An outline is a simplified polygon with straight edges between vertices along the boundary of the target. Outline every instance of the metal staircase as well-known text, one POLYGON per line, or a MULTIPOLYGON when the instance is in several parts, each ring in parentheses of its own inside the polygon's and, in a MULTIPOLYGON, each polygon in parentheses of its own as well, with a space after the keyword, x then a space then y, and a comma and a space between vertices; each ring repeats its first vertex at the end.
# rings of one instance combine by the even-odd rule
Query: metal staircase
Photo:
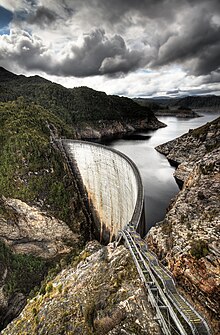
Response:
POLYGON ((147 291, 149 301, 155 310, 156 312, 156 317, 161 327, 164 334, 169 335, 177 334, 180 335, 211 335, 211 332, 204 318, 195 310, 193 306, 186 301, 178 292, 172 276, 166 268, 160 264, 155 254, 149 251, 146 243, 135 230, 133 225, 128 225, 124 230, 120 232, 118 239, 119 242, 122 237, 130 251, 139 274, 144 284, 147 291))

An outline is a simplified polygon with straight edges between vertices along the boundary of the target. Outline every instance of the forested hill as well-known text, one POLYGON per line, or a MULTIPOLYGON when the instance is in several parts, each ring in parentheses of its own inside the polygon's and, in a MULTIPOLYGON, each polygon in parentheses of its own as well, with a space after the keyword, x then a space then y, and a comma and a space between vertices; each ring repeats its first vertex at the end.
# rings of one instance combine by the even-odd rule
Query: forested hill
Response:
POLYGON ((65 121, 71 124, 82 121, 97 120, 115 120, 145 118, 154 116, 149 108, 140 106, 132 100, 127 98, 107 95, 103 92, 99 92, 87 87, 81 87, 70 89, 64 87, 58 84, 49 81, 38 76, 26 77, 22 75, 19 76, 11 73, 3 68, 0 68, 0 101, 5 102, 15 100, 19 97, 22 96, 30 102, 34 102, 51 111, 55 114, 59 116, 65 121))
POLYGON ((212 95, 206 95, 202 96, 188 96, 180 98, 162 98, 164 97, 158 98, 134 98, 134 100, 142 105, 147 106, 155 110, 165 106, 165 107, 178 108, 178 107, 188 109, 186 108, 197 109, 213 109, 220 110, 220 96, 212 95))
POLYGON ((220 96, 210 95, 206 95, 208 96, 190 96, 179 99, 174 105, 186 108, 198 109, 211 108, 216 108, 220 109, 220 96))

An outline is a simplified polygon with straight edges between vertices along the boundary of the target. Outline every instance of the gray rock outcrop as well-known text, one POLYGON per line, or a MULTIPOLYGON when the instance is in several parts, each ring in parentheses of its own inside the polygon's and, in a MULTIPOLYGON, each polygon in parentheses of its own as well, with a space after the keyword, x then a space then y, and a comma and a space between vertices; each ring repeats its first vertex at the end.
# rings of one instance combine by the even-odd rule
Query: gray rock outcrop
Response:
POLYGON ((18 199, 9 199, 4 198, 3 204, 6 209, 11 212, 8 220, 0 217, 0 238, 9 246, 11 250, 17 253, 29 253, 44 258, 52 258, 62 254, 69 253, 72 249, 71 244, 73 245, 78 241, 79 236, 71 231, 67 224, 43 212, 38 208, 30 206, 26 203, 18 199))
POLYGON ((94 241, 88 243, 85 249, 79 256, 77 261, 65 269, 46 285, 45 292, 37 295, 34 299, 30 300, 18 318, 8 325, 6 329, 2 331, 1 335, 19 335, 24 334, 33 335, 37 334, 41 335, 46 334, 50 335, 67 334, 98 334, 102 335, 106 334, 111 335, 125 334, 129 335, 140 334, 158 335, 161 334, 160 329, 157 323, 153 318, 151 309, 145 299, 145 295, 135 267, 129 252, 122 246, 115 248, 110 244, 106 247, 102 247, 98 242, 94 241))

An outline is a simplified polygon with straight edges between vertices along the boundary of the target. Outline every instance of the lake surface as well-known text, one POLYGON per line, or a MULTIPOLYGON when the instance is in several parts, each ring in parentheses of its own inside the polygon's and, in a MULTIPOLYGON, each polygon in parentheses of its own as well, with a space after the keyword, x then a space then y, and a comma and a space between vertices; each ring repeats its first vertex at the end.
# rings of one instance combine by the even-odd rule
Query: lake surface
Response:
POLYGON ((167 124, 167 127, 156 130, 137 134, 149 135, 149 138, 144 140, 137 140, 119 139, 108 143, 108 146, 118 150, 125 154, 133 160, 137 166, 141 174, 145 192, 145 211, 147 230, 163 219, 170 201, 178 192, 179 188, 173 176, 173 173, 175 168, 171 166, 165 156, 157 152, 154 148, 158 145, 166 142, 180 136, 185 133, 190 129, 196 128, 206 123, 211 121, 219 116, 219 114, 203 113, 203 117, 188 119, 182 119, 174 117, 158 117, 159 120, 167 124))

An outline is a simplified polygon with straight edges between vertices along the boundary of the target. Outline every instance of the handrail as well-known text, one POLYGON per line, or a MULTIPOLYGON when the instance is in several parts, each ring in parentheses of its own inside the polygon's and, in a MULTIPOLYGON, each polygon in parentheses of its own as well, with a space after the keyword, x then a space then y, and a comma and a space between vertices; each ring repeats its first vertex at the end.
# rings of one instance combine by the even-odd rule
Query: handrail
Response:
MULTIPOLYGON (((162 299, 167 307, 172 318, 180 332, 181 335, 185 334, 189 335, 189 332, 180 329, 183 322, 180 321, 178 315, 175 311, 175 308, 181 316, 185 322, 185 329, 187 324, 190 330, 190 334, 197 335, 211 335, 211 331, 206 321, 194 308, 183 296, 178 293, 176 287, 175 282, 170 272, 165 269, 160 263, 157 258, 157 256, 148 249, 147 244, 134 229, 133 225, 130 226, 128 225, 123 232, 120 232, 126 241, 127 244, 134 243, 136 248, 138 248, 142 256, 142 258, 145 262, 146 267, 151 278, 158 290, 160 294, 162 299), (131 237, 130 241, 124 236, 129 234, 131 237), (163 298, 165 294, 166 299, 163 298)), ((162 324, 164 321, 162 318, 161 320, 162 324)))

